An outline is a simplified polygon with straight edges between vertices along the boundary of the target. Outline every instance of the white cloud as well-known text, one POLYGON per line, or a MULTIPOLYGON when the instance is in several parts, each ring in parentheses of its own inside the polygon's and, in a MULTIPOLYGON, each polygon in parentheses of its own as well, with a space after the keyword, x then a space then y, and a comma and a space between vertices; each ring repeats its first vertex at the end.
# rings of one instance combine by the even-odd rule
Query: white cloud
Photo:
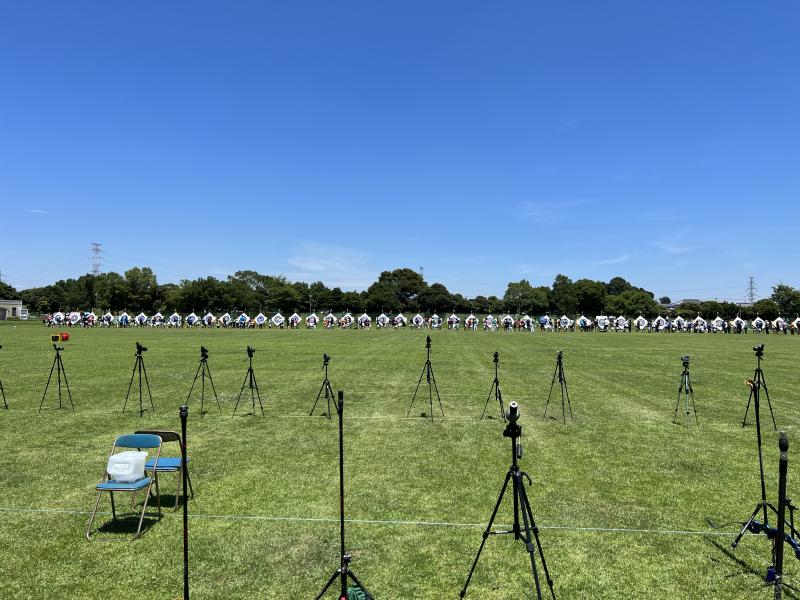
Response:
POLYGON ((574 201, 552 202, 543 202, 529 201, 520 203, 519 207, 525 216, 534 219, 538 219, 561 220, 574 215, 579 211, 574 210, 589 204, 588 200, 572 200, 574 201))
POLYGON ((670 255, 675 255, 684 254, 692 251, 695 248, 688 246, 676 244, 672 242, 659 240, 653 242, 653 244, 663 252, 670 255))
POLYGON ((623 254, 616 257, 600 260, 595 262, 594 264, 599 265, 605 265, 616 264, 620 263, 625 262, 630 259, 630 254, 623 254))
POLYGON ((304 242, 294 248, 294 255, 288 259, 288 264, 297 270, 286 274, 289 280, 312 282, 321 281, 330 287, 340 287, 346 289, 365 289, 376 280, 378 273, 376 269, 370 267, 368 254, 358 249, 312 242, 304 242))
POLYGON ((48 211, 46 211, 41 209, 31 208, 27 208, 26 211, 33 214, 40 214, 44 215, 49 214, 48 211))

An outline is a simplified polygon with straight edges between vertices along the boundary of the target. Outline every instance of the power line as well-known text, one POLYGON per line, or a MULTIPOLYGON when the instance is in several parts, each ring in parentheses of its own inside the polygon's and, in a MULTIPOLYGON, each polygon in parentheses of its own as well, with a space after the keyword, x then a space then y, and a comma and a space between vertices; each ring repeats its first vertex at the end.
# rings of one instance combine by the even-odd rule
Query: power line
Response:
POLYGON ((748 282, 746 292, 746 298, 749 303, 752 304, 755 302, 756 293, 756 289, 754 277, 750 275, 748 282))
POLYGON ((92 275, 97 276, 100 274, 101 263, 102 243, 91 243, 92 262, 91 263, 92 271, 92 275))

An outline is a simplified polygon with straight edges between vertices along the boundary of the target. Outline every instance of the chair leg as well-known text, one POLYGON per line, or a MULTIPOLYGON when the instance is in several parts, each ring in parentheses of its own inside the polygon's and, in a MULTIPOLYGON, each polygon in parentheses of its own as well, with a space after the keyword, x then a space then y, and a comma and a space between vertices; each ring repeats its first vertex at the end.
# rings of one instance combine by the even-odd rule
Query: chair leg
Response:
POLYGON ((110 491, 110 497, 112 509, 112 516, 113 520, 116 520, 115 504, 114 499, 113 491, 110 491))
POLYGON ((182 486, 182 472, 180 469, 176 471, 177 476, 175 501, 174 510, 177 510, 180 496, 183 491, 182 486))
POLYGON ((91 534, 93 522, 100 502, 102 492, 98 491, 95 505, 90 517, 87 527, 86 536, 87 539, 91 539, 91 534))

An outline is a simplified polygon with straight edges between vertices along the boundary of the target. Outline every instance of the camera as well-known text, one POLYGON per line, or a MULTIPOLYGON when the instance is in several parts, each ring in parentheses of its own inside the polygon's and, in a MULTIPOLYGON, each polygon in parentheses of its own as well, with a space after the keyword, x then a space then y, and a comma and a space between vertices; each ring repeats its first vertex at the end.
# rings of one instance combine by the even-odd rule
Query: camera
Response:
POLYGON ((560 359, 563 357, 563 352, 562 350, 558 350, 557 353, 557 358, 560 359))
POLYGON ((755 346, 753 347, 753 351, 754 351, 757 357, 762 357, 764 353, 764 344, 760 344, 762 345, 755 346))
POLYGON ((254 355, 256 351, 256 349, 250 346, 247 346, 247 351, 248 357, 252 358, 254 355))
POLYGON ((426 348, 430 348, 431 346, 431 339, 429 335, 426 338, 426 348))
POLYGON ((59 345, 55 343, 53 343, 53 347, 56 352, 59 352, 64 350, 64 347, 59 345))
POLYGON ((203 346, 202 345, 200 351, 201 355, 201 359, 207 359, 208 357, 208 349, 203 346))
POLYGON ((494 352, 494 358, 493 360, 496 364, 499 360, 499 352, 497 351, 494 352))
POLYGON ((136 342, 136 354, 140 354, 147 351, 149 349, 148 348, 143 346, 138 342, 136 342))
POLYGON ((681 355, 681 360, 684 366, 688 366, 690 363, 690 356, 688 355, 683 355, 682 357, 681 355))
POLYGON ((323 354, 323 366, 329 365, 328 364, 329 362, 331 357, 326 354, 323 354))

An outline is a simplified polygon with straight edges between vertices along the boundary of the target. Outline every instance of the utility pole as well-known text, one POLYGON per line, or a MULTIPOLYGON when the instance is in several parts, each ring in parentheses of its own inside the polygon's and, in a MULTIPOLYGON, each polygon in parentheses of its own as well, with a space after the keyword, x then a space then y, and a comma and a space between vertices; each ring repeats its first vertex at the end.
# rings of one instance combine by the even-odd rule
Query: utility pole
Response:
POLYGON ((419 273, 422 280, 424 281, 424 270, 423 266, 420 266, 419 269, 419 273))
POLYGON ((100 273, 101 262, 102 244, 98 243, 91 243, 92 263, 92 276, 98 276, 100 273))
POLYGON ((754 277, 750 276, 748 280, 748 283, 746 291, 746 301, 752 305, 755 301, 756 293, 756 289, 754 277))

